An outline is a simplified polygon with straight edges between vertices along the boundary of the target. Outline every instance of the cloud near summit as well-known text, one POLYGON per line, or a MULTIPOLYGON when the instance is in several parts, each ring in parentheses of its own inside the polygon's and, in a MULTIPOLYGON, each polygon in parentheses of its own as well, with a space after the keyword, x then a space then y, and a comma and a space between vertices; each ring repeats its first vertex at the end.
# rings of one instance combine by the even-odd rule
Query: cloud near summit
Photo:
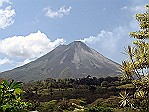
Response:
POLYGON ((99 31, 101 32, 96 35, 98 36, 92 36, 81 39, 79 40, 81 41, 88 44, 92 45, 96 44, 97 45, 102 49, 108 51, 110 53, 115 53, 118 48, 118 44, 120 44, 120 40, 121 41, 126 38, 123 37, 127 36, 128 32, 126 28, 124 27, 119 26, 119 27, 116 28, 111 31, 107 31, 105 30, 99 31))
POLYGON ((5 59, 0 59, 0 65, 5 65, 3 64, 12 63, 10 62, 12 61, 7 58, 3 58, 5 59))
POLYGON ((52 50, 57 46, 64 43, 65 42, 63 38, 59 38, 52 42, 45 34, 39 31, 35 32, 37 33, 32 33, 26 36, 17 36, 9 37, 3 40, 0 40, 0 53, 2 53, 12 57, 20 57, 26 59, 34 59, 39 57, 47 53, 52 50))

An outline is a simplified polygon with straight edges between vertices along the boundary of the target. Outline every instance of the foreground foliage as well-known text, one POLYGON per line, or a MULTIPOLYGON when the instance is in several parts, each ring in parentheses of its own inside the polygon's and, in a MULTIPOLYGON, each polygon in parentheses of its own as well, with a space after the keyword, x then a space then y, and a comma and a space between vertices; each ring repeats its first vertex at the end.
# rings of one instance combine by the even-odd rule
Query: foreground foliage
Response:
POLYGON ((20 96, 22 92, 23 92, 21 88, 22 84, 21 82, 15 82, 13 79, 10 83, 5 80, 3 80, 0 84, 0 112, 28 112, 29 103, 25 102, 22 102, 20 96))
POLYGON ((136 38, 137 40, 133 42, 134 47, 128 46, 128 50, 127 48, 126 51, 129 57, 130 58, 124 61, 123 61, 122 65, 123 79, 126 80, 130 80, 133 85, 135 89, 134 93, 133 94, 129 94, 128 92, 121 93, 120 95, 122 100, 121 102, 121 106, 128 107, 130 107, 136 110, 144 112, 149 112, 149 71, 148 73, 149 65, 149 42, 148 44, 149 38, 149 7, 147 4, 146 6, 147 10, 148 11, 142 14, 136 14, 136 19, 139 23, 140 27, 140 30, 135 32, 131 32, 130 35, 132 37, 136 38))
POLYGON ((43 80, 22 85, 22 83, 12 81, 8 83, 7 81, 3 81, 1 84, 1 98, 3 97, 3 100, 1 99, 1 108, 0 112, 25 112, 29 110, 41 112, 117 112, 121 111, 130 110, 129 108, 124 109, 120 107, 119 108, 119 103, 120 99, 118 97, 118 93, 122 90, 126 89, 132 91, 133 89, 129 83, 124 81, 121 82, 118 77, 113 77, 99 78, 87 76, 87 77, 76 79, 61 79, 57 80, 50 78, 43 80))

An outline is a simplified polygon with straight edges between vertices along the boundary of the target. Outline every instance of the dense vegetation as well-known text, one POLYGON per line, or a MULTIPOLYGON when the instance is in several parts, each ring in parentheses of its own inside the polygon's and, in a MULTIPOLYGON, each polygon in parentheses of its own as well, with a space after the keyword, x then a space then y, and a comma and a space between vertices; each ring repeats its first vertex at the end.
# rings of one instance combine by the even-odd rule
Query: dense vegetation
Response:
MULTIPOLYGON (((132 91, 133 89, 132 85, 128 84, 129 80, 128 82, 124 81, 122 81, 117 77, 96 78, 96 77, 87 76, 87 77, 76 79, 60 79, 56 80, 51 78, 47 78, 46 80, 43 80, 25 84, 24 83, 22 87, 21 90, 19 85, 18 89, 21 93, 22 90, 21 99, 19 95, 16 96, 19 96, 19 101, 27 105, 22 108, 24 109, 33 110, 37 110, 40 112, 65 112, 63 111, 69 112, 73 111, 90 112, 108 112, 117 111, 122 107, 119 107, 119 103, 120 99, 118 97, 120 91, 123 90, 127 89, 128 91, 132 91)), ((20 110, 21 106, 19 105, 14 105, 17 106, 20 110)), ((14 82, 17 83, 19 82, 14 82)), ((6 112, 8 111, 3 111, 6 112)))
POLYGON ((136 110, 145 112, 149 112, 149 70, 148 72, 149 68, 149 39, 149 5, 146 5, 147 10, 145 13, 141 14, 136 14, 135 19, 139 22, 140 30, 135 32, 131 32, 130 35, 132 37, 136 38, 136 41, 133 42, 133 47, 129 46, 128 45, 128 49, 126 49, 126 53, 127 53, 129 58, 127 60, 123 61, 122 66, 123 76, 124 80, 125 80, 129 79, 133 85, 135 89, 133 96, 131 96, 128 94, 130 93, 125 91, 125 92, 121 94, 122 98, 122 103, 121 105, 125 107, 130 107, 135 109, 136 110))
POLYGON ((23 91, 22 91, 21 87, 22 83, 20 82, 16 82, 13 80, 10 82, 5 81, 7 80, 3 80, 0 84, 0 112, 27 112, 30 104, 27 102, 25 102, 21 101, 21 97, 20 96, 23 91))
MULTIPOLYGON (((110 92, 110 90, 115 91, 116 91, 116 86, 120 85, 120 82, 118 78, 116 77, 99 78, 87 76, 88 77, 76 79, 60 79, 56 80, 51 78, 47 78, 46 80, 38 81, 32 83, 24 84, 23 88, 26 92, 27 95, 30 95, 27 97, 26 95, 26 99, 30 99, 30 96, 35 95, 41 96, 41 98, 39 97, 31 97, 31 99, 33 99, 41 101, 48 101, 53 99, 57 100, 56 99, 64 98, 65 97, 70 99, 71 98, 85 98, 87 101, 89 103, 95 100, 97 96, 96 95, 102 94, 104 95, 99 95, 105 98, 109 97, 110 92), (87 97, 91 95, 94 94, 94 96, 90 97, 87 97), (108 91, 109 91, 107 94, 104 93, 108 91), (44 98, 45 97, 47 98, 44 98)), ((113 93, 110 94, 119 94, 115 92, 113 93)))
POLYGON ((67 111, 76 111, 89 112, 93 111, 94 112, 99 112, 101 111, 106 112, 115 111, 120 109, 119 103, 120 99, 118 98, 119 94, 119 92, 126 89, 131 92, 133 89, 132 85, 128 83, 130 81, 122 81, 117 77, 96 78, 96 77, 87 76, 87 77, 76 79, 60 79, 56 80, 51 78, 47 78, 46 80, 38 81, 32 83, 24 84, 23 89, 25 91, 26 91, 24 95, 23 93, 23 97, 24 101, 27 101, 33 103, 32 110, 37 110, 40 112, 50 112, 54 111, 58 112, 67 111))

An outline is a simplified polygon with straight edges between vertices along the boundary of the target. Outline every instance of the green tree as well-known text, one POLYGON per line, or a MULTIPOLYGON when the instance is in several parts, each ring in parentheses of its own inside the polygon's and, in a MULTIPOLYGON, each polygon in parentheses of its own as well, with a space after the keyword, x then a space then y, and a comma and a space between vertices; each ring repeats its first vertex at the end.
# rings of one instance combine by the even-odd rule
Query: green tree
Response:
MULTIPOLYGON (((127 47, 129 48, 125 49, 129 57, 128 59, 122 62, 122 69, 121 69, 123 73, 123 79, 127 80, 127 79, 131 80, 131 82, 134 86, 136 91, 134 92, 133 97, 133 101, 131 102, 131 106, 133 105, 134 108, 140 111, 149 112, 149 70, 149 42, 149 5, 146 5, 146 7, 147 11, 144 13, 134 15, 139 24, 140 28, 140 30, 135 32, 131 32, 130 35, 132 37, 137 39, 133 42, 133 47, 129 46, 127 47)), ((123 103, 123 107, 124 106, 128 105, 125 103, 127 102, 123 103)))
POLYGON ((28 112, 27 108, 29 107, 29 103, 25 102, 22 102, 20 96, 22 92, 23 92, 21 88, 22 84, 21 82, 15 82, 13 79, 10 83, 5 80, 3 80, 0 84, 0 112, 28 112))

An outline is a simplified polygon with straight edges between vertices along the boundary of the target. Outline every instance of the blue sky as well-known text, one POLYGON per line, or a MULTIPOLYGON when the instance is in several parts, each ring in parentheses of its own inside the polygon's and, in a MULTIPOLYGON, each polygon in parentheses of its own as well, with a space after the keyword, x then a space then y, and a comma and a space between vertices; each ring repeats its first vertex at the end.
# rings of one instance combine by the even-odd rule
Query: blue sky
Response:
POLYGON ((119 63, 120 63, 127 57, 121 52, 124 52, 124 47, 131 44, 133 39, 129 37, 128 33, 131 31, 135 31, 139 29, 138 25, 133 16, 137 13, 144 12, 145 10, 144 6, 148 3, 147 0, 37 0, 0 0, 0 72, 14 68, 22 65, 34 60, 50 51, 60 44, 67 44, 75 40, 79 40, 85 42, 89 47, 93 48, 105 56, 119 63))

